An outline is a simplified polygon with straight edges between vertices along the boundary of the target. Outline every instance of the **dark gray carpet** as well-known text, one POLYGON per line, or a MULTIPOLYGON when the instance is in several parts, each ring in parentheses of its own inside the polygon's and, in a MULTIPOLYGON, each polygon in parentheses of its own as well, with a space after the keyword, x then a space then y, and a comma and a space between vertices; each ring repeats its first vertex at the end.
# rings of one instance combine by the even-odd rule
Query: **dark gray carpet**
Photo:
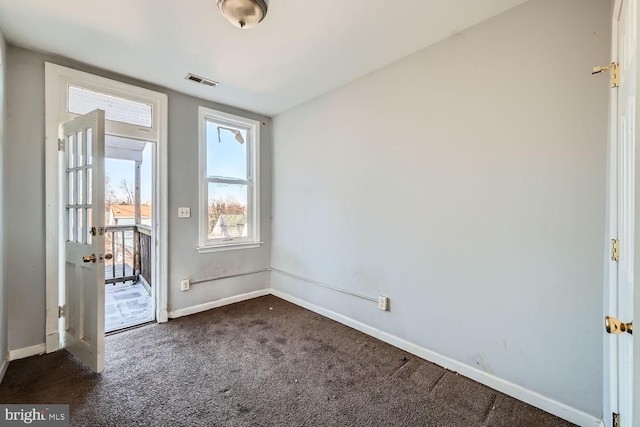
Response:
POLYGON ((566 426, 570 424, 553 416, 347 327, 272 296, 267 296, 160 324, 154 324, 106 337, 106 371, 100 375, 92 374, 64 351, 12 362, 0 387, 0 403, 70 403, 72 425, 93 426, 504 426, 566 426))

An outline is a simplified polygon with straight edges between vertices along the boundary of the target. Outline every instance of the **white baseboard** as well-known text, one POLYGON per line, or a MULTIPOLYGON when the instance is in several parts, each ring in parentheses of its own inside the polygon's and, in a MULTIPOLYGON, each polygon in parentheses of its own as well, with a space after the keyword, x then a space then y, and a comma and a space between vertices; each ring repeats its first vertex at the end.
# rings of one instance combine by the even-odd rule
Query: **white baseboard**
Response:
POLYGON ((409 342, 405 340, 350 318, 275 289, 271 289, 271 294, 355 329, 445 368, 459 373, 464 376, 559 417, 578 425, 585 427, 603 427, 603 421, 586 413, 510 382, 494 376, 485 372, 409 342))
POLYGON ((18 349, 14 350, 10 350, 9 355, 10 361, 21 359, 37 355, 43 355, 46 351, 46 347, 45 343, 32 346, 18 349))
POLYGON ((7 352, 0 366, 0 382, 2 381, 7 370, 9 365, 10 359, 10 354, 11 353, 7 352))
POLYGON ((261 290, 225 298, 220 300, 214 301, 169 312, 167 317, 173 319, 193 314, 224 306, 243 301, 271 294, 271 289, 267 288, 261 290))

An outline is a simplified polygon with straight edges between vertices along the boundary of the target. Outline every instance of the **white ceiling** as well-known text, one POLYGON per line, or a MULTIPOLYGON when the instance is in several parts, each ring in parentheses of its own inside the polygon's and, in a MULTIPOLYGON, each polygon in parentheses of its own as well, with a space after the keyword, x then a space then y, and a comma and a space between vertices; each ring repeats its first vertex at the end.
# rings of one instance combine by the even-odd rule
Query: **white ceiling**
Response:
POLYGON ((10 43, 63 56, 199 97, 272 116, 348 82, 521 3, 527 0, 351 0, 347 1, 271 0, 265 20, 253 29, 239 30, 222 17, 213 0, 0 0, 0 28, 10 43), (221 82, 215 90, 184 79, 189 72, 221 82))

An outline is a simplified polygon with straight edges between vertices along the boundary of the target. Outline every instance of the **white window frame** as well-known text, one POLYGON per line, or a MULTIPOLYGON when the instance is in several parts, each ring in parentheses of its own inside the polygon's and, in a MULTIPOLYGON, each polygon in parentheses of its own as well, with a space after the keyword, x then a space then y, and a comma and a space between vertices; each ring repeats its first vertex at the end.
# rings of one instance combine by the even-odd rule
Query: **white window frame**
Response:
POLYGON ((262 243, 260 239, 260 185, 259 181, 260 137, 260 122, 255 120, 200 106, 198 110, 199 137, 199 244, 197 248, 200 253, 237 249, 258 248, 262 243), (247 136, 247 180, 236 180, 240 184, 247 184, 248 191, 247 204, 247 220, 251 228, 251 236, 244 238, 224 239, 208 239, 208 184, 212 182, 234 183, 229 179, 207 177, 207 144, 206 123, 208 119, 224 125, 248 129, 247 136))

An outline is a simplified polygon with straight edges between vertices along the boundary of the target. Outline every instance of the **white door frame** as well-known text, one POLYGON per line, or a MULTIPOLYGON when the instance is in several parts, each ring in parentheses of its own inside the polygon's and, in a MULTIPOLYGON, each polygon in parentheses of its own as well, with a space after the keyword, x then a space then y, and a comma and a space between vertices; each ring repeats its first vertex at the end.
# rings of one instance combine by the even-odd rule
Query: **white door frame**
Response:
MULTIPOLYGON (((617 265, 611 262, 611 239, 618 239, 617 214, 618 188, 618 140, 617 117, 618 91, 611 89, 609 97, 609 144, 607 169, 608 169, 606 190, 607 194, 606 202, 607 206, 606 211, 604 265, 604 315, 617 316, 617 287, 610 284, 617 284, 617 265)), ((604 337, 603 366, 603 415, 605 426, 610 427, 612 422, 612 413, 618 413, 618 378, 617 374, 618 368, 618 350, 617 343, 605 334, 604 337)), ((623 0, 615 0, 612 16, 611 62, 618 62, 618 18, 623 0)))
MULTIPOLYGON (((60 238, 62 208, 59 203, 62 190, 59 186, 59 178, 58 126, 76 116, 66 112, 66 89, 69 84, 145 103, 152 105, 153 120, 158 126, 153 129, 142 129, 134 130, 141 139, 152 139, 156 140, 155 155, 154 198, 153 235, 156 240, 155 245, 156 258, 153 262, 154 286, 156 286, 156 320, 161 323, 168 321, 167 306, 168 286, 167 282, 168 194, 167 164, 168 124, 168 99, 166 94, 153 91, 47 62, 45 66, 45 134, 46 138, 45 151, 46 247, 46 353, 60 349, 60 335, 58 314, 60 282, 61 276, 60 265, 64 248, 60 238)), ((107 133, 118 134, 118 127, 125 126, 110 121, 107 125, 107 133)), ((131 128, 127 133, 131 136, 131 128)))

